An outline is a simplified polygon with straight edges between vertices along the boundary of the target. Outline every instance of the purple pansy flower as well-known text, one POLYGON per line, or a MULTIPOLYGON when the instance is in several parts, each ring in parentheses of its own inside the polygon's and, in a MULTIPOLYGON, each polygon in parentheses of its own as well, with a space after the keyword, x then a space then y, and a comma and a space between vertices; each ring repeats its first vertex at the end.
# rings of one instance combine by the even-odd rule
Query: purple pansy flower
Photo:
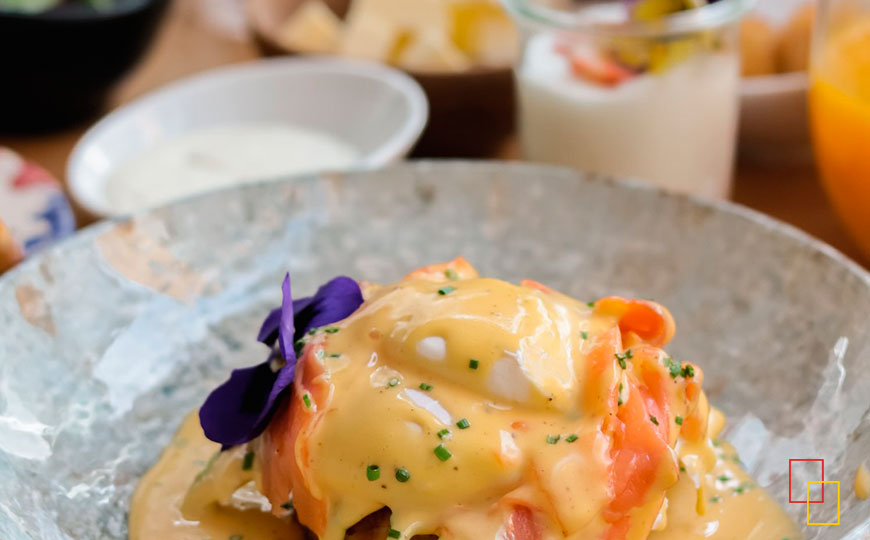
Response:
POLYGON ((294 379, 297 360, 294 345, 308 330, 343 320, 355 311, 364 302, 359 285, 351 278, 339 276, 322 285, 314 296, 292 300, 290 278, 288 273, 282 284, 282 304, 267 316, 258 334, 258 339, 273 350, 264 363, 252 367, 234 370, 229 379, 210 394, 199 411, 200 421, 207 438, 221 444, 224 449, 247 442, 255 438, 265 430, 284 394, 294 379))

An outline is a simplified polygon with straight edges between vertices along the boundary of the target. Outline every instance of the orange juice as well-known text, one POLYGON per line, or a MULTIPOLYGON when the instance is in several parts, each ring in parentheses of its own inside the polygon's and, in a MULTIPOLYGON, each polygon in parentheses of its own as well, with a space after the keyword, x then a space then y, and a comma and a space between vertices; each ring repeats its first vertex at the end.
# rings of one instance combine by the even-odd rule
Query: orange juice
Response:
POLYGON ((827 192, 839 216, 866 256, 870 257, 870 15, 863 15, 846 25, 829 30, 827 38, 820 43, 814 61, 810 92, 810 118, 817 163, 827 192))

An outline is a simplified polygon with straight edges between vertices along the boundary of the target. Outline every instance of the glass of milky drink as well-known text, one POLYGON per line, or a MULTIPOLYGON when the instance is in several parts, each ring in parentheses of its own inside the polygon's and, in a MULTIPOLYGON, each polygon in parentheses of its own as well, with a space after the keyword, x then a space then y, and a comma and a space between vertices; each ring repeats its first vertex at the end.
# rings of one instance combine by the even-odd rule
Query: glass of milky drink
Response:
POLYGON ((641 179, 670 190, 713 198, 727 198, 731 181, 738 110, 739 61, 738 54, 738 22, 754 0, 720 0, 707 4, 705 0, 644 0, 603 2, 560 0, 502 0, 522 29, 523 52, 516 68, 519 97, 520 140, 525 159, 565 165, 592 172, 641 179))

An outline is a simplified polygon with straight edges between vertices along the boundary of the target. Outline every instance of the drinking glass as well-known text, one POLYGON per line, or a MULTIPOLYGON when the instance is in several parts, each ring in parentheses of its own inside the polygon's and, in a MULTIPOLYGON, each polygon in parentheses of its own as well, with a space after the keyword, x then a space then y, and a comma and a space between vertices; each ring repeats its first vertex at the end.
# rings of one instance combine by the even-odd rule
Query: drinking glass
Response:
POLYGON ((522 54, 515 68, 519 100, 519 131, 525 159, 571 166, 581 170, 646 180, 666 189, 713 198, 727 197, 731 183, 738 112, 739 65, 738 44, 738 20, 754 2, 750 0, 722 0, 697 8, 662 16, 628 11, 642 2, 573 2, 565 0, 502 0, 518 24, 523 39, 522 54))
POLYGON ((816 160, 824 187, 833 206, 845 227, 857 242, 865 256, 870 257, 870 0, 821 0, 818 5, 812 46, 809 99, 811 132, 816 160))

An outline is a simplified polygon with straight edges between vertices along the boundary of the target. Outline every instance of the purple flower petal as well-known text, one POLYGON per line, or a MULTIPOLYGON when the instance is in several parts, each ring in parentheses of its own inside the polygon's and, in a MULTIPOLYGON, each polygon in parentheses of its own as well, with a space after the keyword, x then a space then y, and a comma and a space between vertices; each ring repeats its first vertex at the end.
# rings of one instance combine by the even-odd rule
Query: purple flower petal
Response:
POLYGON ((282 284, 282 296, 281 315, 279 323, 279 345, 282 356, 286 359, 288 364, 292 363, 289 358, 293 357, 292 364, 296 362, 294 351, 294 313, 289 272, 287 273, 282 284))
POLYGON ((270 397, 269 389, 273 387, 276 375, 272 370, 268 361, 253 367, 234 370, 229 379, 210 394, 201 408, 199 415, 202 427, 206 435, 210 440, 221 443, 225 448, 250 441, 252 432, 261 433, 262 429, 257 431, 259 421, 270 397))
POLYGON ((283 397, 293 382, 297 358, 294 349, 295 340, 300 338, 311 328, 322 326, 342 320, 354 312, 361 305, 363 300, 358 284, 349 277, 337 277, 320 287, 315 295, 292 301, 289 273, 282 282, 282 305, 266 317, 257 336, 258 340, 273 348, 272 352, 266 362, 253 367, 233 371, 229 380, 213 391, 200 409, 200 421, 206 435, 210 440, 221 443, 224 449, 250 441, 260 435, 268 425, 283 397), (283 359, 285 364, 276 372, 273 368, 273 361, 279 362, 283 359), (280 353, 274 350, 274 344, 277 339, 280 353))
POLYGON ((269 314, 263 322, 257 337, 258 341, 265 344, 270 347, 273 346, 278 336, 278 331, 280 323, 281 313, 281 308, 274 308, 269 314))
MULTIPOLYGON (((276 308, 271 311, 262 324, 257 336, 257 340, 271 347, 275 343, 279 336, 279 332, 281 317, 283 306, 283 299, 282 301, 282 307, 276 308)), ((307 308, 315 298, 313 297, 305 297, 292 301, 294 318, 303 310, 307 308)))
POLYGON ((293 340, 298 340, 310 329, 330 324, 345 319, 357 309, 362 304, 363 300, 359 285, 351 278, 344 276, 339 276, 320 287, 307 306, 299 310, 295 314, 296 332, 293 340))

